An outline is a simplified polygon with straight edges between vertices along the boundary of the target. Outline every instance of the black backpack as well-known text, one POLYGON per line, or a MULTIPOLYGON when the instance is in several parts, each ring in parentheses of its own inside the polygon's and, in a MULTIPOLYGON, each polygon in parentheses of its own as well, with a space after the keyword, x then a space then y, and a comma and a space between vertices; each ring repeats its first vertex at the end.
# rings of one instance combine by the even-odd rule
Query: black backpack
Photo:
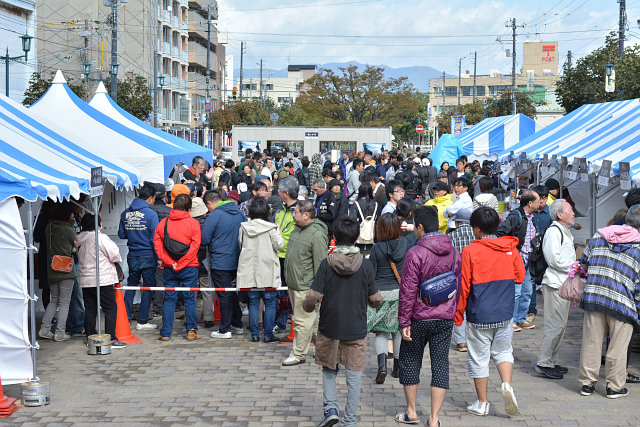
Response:
POLYGON ((548 229, 544 233, 536 235, 531 241, 531 250, 529 254, 528 264, 530 276, 536 285, 541 285, 545 273, 548 265, 543 253, 542 246, 544 236, 549 229, 553 227, 558 229, 561 233, 561 245, 562 245, 564 238, 562 231, 557 225, 550 225, 548 229))

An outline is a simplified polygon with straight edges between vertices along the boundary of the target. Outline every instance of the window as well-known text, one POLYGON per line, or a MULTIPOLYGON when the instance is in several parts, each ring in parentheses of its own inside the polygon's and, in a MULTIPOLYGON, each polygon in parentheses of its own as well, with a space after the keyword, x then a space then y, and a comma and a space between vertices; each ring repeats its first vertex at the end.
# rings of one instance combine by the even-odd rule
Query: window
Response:
POLYGON ((244 90, 257 90, 257 84, 254 83, 248 84, 243 83, 242 88, 244 90))
POLYGON ((501 85, 499 86, 490 86, 489 88, 490 92, 490 96, 496 96, 508 91, 510 91, 511 86, 501 85))
POLYGON ((265 90, 273 90, 273 84, 266 84, 265 86, 265 90))
POLYGON ((278 103, 288 103, 292 102, 292 98, 290 97, 278 97, 278 103))
POLYGON ((486 88, 485 86, 476 86, 476 96, 485 96, 485 92, 486 88))
POLYGON ((296 91, 300 91, 300 83, 297 83, 296 86, 296 91))
MULTIPOLYGON (((462 86, 461 88, 462 96, 473 96, 473 86, 462 86)), ((485 86, 476 86, 476 96, 484 96, 485 94, 485 86)))
POLYGON ((457 94, 457 87, 455 86, 445 87, 445 95, 448 96, 456 96, 457 94))

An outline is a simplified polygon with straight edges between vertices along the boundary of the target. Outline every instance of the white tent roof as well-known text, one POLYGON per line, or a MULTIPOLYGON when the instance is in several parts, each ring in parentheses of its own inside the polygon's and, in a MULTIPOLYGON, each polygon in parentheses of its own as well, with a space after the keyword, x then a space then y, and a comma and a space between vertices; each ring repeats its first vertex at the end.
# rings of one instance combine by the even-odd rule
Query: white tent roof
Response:
POLYGON ((62 73, 58 71, 48 92, 29 109, 40 117, 45 117, 62 128, 79 135, 87 136, 85 148, 89 151, 100 150, 104 151, 114 159, 131 164, 140 171, 141 179, 158 183, 164 182, 176 163, 181 162, 190 164, 192 157, 190 153, 183 149, 168 143, 163 143, 158 140, 129 129, 108 116, 96 110, 80 99, 69 89, 62 73))

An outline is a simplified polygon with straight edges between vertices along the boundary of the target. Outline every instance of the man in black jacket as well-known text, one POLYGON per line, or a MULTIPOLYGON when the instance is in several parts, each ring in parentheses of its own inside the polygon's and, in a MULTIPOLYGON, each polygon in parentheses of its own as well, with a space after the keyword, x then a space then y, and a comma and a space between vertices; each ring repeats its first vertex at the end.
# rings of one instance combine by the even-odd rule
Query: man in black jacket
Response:
POLYGON ((516 285, 515 303, 513 319, 514 323, 514 332, 520 332, 522 328, 529 329, 535 328, 535 325, 526 321, 526 316, 530 302, 533 282, 529 273, 528 261, 531 248, 531 240, 535 237, 536 233, 535 226, 533 220, 533 213, 537 210, 539 203, 539 195, 534 191, 528 190, 522 193, 520 201, 520 207, 510 212, 506 219, 499 225, 497 233, 499 237, 506 236, 513 236, 518 238, 519 242, 517 248, 520 252, 526 271, 525 279, 521 285, 516 285))
POLYGON ((327 196, 324 202, 318 207, 318 218, 327 225, 330 240, 332 237, 332 225, 335 220, 340 217, 347 217, 349 203, 342 190, 342 186, 338 179, 332 179, 327 185, 327 196))
POLYGON ((304 156, 301 161, 302 167, 297 171, 296 175, 299 185, 305 186, 308 190, 308 194, 311 194, 312 186, 310 177, 310 173, 308 167, 310 163, 308 157, 304 156))

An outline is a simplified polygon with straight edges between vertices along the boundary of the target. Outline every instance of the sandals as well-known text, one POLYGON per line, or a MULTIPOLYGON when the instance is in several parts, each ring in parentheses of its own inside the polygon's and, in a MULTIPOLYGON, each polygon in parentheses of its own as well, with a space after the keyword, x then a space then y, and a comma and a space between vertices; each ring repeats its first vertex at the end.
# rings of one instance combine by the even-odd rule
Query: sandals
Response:
POLYGON ((420 423, 420 419, 416 419, 414 420, 410 419, 410 418, 406 411, 403 411, 403 412, 396 414, 395 418, 396 422, 404 424, 418 424, 420 423))

